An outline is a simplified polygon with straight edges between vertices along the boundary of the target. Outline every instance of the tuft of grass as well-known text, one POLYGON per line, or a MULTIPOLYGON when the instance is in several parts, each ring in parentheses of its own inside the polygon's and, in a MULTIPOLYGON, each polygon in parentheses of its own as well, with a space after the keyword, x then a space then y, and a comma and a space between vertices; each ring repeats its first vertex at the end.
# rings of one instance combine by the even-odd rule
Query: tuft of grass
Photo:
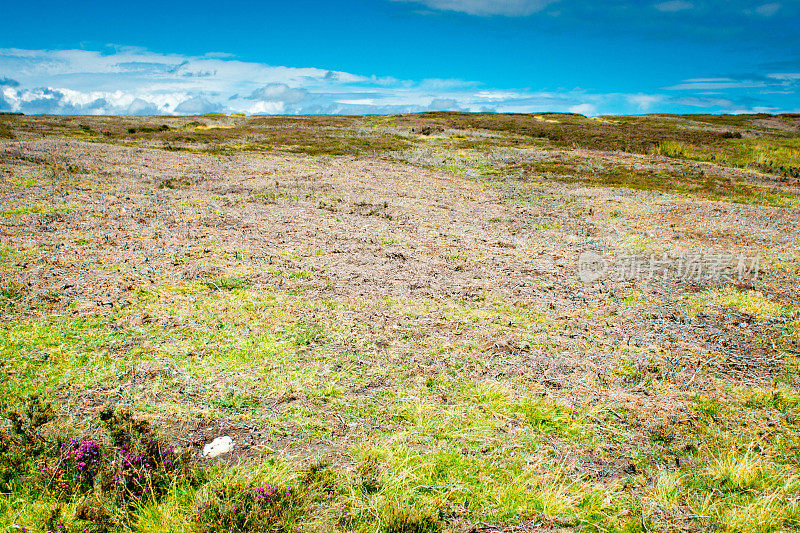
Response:
POLYGON ((659 143, 657 149, 657 153, 666 157, 679 158, 691 158, 693 155, 691 148, 683 143, 669 140, 659 143))
POLYGON ((233 390, 229 390, 224 396, 210 399, 210 404, 218 408, 236 411, 251 410, 257 408, 260 403, 257 397, 250 394, 242 393, 238 393, 233 390))
POLYGON ((5 121, 0 120, 0 139, 7 139, 12 140, 15 138, 11 130, 5 122, 5 121))
POLYGON ((654 490, 654 498, 659 504, 667 508, 671 508, 680 502, 683 490, 682 483, 682 473, 674 471, 661 470, 658 474, 654 490))
POLYGON ((527 423, 537 432, 575 439, 586 438, 581 417, 577 412, 568 407, 555 402, 539 399, 527 399, 511 407, 513 412, 521 413, 527 423))
POLYGON ((716 456, 709 464, 708 471, 712 480, 721 490, 738 492, 763 489, 767 483, 766 476, 767 471, 763 458, 749 449, 744 452, 734 449, 729 449, 716 456))
POLYGON ((723 406, 717 398, 710 398, 698 395, 694 397, 691 406, 694 411, 704 416, 714 419, 723 413, 723 406))
POLYGON ((535 225, 533 229, 538 231, 555 230, 561 229, 563 226, 561 222, 557 221, 549 221, 545 222, 542 222, 535 225))
POLYGON ((747 392, 744 405, 751 409, 773 409, 783 412, 800 407, 800 397, 796 391, 760 389, 752 389, 747 392))
POLYGON ((11 282, 0 287, 0 308, 9 309, 13 309, 18 302, 24 297, 26 292, 22 285, 14 282, 11 282))
POLYGON ((204 284, 209 288, 216 291, 223 290, 229 291, 247 289, 250 285, 250 281, 242 278, 224 276, 216 277, 205 281, 204 284))
POLYGON ((291 336, 291 339, 297 347, 306 347, 324 342, 325 338, 325 332, 324 328, 321 324, 311 323, 300 323, 295 328, 291 336))
POLYGON ((385 533, 440 533, 442 530, 442 525, 438 517, 432 511, 422 508, 409 502, 397 502, 390 505, 385 512, 384 525, 384 529, 385 533))
POLYGON ((307 270, 298 270, 290 272, 289 277, 291 278, 307 280, 307 279, 311 279, 315 276, 313 273, 307 270))

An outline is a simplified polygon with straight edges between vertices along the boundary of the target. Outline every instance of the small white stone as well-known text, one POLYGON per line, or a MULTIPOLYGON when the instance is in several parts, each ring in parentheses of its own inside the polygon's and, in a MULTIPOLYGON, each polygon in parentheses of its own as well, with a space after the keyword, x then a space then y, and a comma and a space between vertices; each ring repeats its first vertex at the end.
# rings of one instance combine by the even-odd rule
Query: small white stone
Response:
POLYGON ((205 445, 202 455, 206 457, 212 458, 231 452, 234 447, 234 440, 229 436, 223 436, 215 439, 210 443, 205 445))

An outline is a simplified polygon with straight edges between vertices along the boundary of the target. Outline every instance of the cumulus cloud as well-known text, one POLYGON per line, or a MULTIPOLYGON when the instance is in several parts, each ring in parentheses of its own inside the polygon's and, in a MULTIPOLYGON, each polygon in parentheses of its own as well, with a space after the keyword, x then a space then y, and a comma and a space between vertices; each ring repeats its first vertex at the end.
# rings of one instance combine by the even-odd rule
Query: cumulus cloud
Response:
POLYGON ((305 99, 308 94, 307 90, 300 88, 291 88, 287 85, 283 83, 273 83, 257 89, 252 92, 247 98, 253 100, 268 102, 296 103, 305 99))
POLYGON ((662 12, 676 12, 688 10, 692 9, 694 6, 693 4, 687 1, 681 0, 673 0, 669 1, 655 4, 654 7, 658 10, 662 12))
POLYGON ((412 2, 422 4, 434 10, 462 12, 467 14, 481 16, 489 16, 496 15, 512 17, 529 16, 560 0, 397 0, 395 1, 412 2))
POLYGON ((628 103, 629 102, 637 107, 640 112, 648 112, 654 105, 663 101, 664 97, 660 95, 640 94, 636 94, 627 96, 628 103))
POLYGON ((212 112, 259 114, 369 114, 418 112, 435 110, 480 111, 525 113, 542 112, 573 112, 591 116, 615 113, 672 112, 706 106, 721 111, 752 109, 774 103, 784 93, 788 102, 800 84, 800 76, 792 64, 765 74, 731 74, 726 77, 691 78, 661 90, 662 94, 597 93, 581 89, 538 90, 524 89, 496 89, 473 81, 453 79, 404 80, 307 67, 289 67, 242 61, 217 54, 190 56, 155 53, 144 49, 120 48, 106 53, 83 50, 36 50, 0 49, 0 110, 38 114, 155 115, 191 115, 212 112), (743 99, 760 93, 773 95, 763 101, 743 99))
POLYGON ((174 108, 174 113, 181 115, 196 115, 217 112, 223 112, 228 111, 218 103, 213 102, 202 96, 195 96, 184 101, 174 108))
POLYGON ((433 98, 427 108, 431 111, 465 111, 466 109, 461 106, 457 100, 450 98, 433 98))
POLYGON ((569 112, 588 116, 597 115, 597 111, 595 106, 591 104, 587 103, 583 103, 575 105, 569 107, 569 112))

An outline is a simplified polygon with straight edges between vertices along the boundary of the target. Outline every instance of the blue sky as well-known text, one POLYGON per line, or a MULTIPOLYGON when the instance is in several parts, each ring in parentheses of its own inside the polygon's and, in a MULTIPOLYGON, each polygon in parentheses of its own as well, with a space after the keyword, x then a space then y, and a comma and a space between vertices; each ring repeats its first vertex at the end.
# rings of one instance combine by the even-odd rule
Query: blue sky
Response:
POLYGON ((145 1, 134 3, 30 1, 6 3, 0 26, 0 111, 76 114, 194 114, 214 111, 252 113, 392 113, 434 110, 503 111, 514 112, 569 111, 586 114, 800 112, 800 0, 760 1, 659 0, 648 2, 561 0, 439 0, 261 1, 145 1))

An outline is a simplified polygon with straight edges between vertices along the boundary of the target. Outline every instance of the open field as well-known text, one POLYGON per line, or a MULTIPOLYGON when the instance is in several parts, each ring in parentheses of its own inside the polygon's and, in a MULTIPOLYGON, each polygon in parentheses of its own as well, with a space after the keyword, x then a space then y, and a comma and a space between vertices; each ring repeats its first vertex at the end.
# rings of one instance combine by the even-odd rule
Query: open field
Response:
POLYGON ((800 399, 797 358, 800 353, 800 115, 587 117, 559 114, 521 115, 432 113, 415 115, 356 117, 252 117, 217 115, 178 118, 72 117, 0 115, 0 517, 0 531, 347 531, 387 533, 581 531, 787 531, 800 529, 800 399), (759 258, 758 271, 731 280, 704 276, 639 276, 582 281, 578 258, 589 249, 613 258, 673 255, 759 258), (234 451, 212 459, 200 457, 203 446, 219 436, 232 436, 234 451))

